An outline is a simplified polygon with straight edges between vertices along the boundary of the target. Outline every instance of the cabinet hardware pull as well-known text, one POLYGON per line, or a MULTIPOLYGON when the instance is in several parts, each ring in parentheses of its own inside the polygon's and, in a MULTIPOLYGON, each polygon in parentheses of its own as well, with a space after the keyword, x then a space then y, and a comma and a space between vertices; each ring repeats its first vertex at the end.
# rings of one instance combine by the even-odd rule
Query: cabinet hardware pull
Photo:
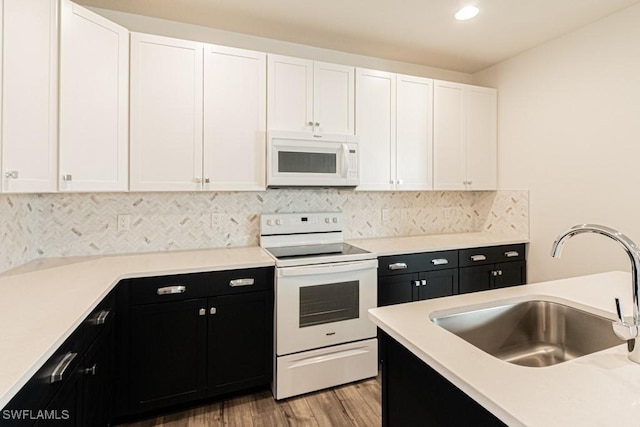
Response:
POLYGON ((200 308, 198 312, 199 316, 203 316, 207 313, 206 312, 205 308, 200 308))
POLYGON ((402 262, 397 263, 389 264, 388 269, 391 270, 398 270, 407 269, 407 264, 402 262))
POLYGON ((166 295, 184 293, 186 290, 186 286, 182 285, 174 285, 170 286, 164 287, 157 289, 157 294, 160 295, 166 295))
POLYGON ((249 286, 254 285, 254 278, 244 278, 240 279, 236 279, 232 280, 229 282, 229 286, 234 287, 245 286, 249 286))
POLYGON ((426 286, 427 284, 427 282, 424 278, 422 281, 421 279, 421 284, 422 286, 426 286))
POLYGON ((89 324, 94 325, 101 325, 105 324, 106 320, 110 314, 110 310, 103 310, 98 313, 98 315, 88 321, 89 324))
POLYGON ((213 315, 217 314, 217 310, 216 307, 211 307, 210 310, 210 314, 213 315))
POLYGON ((449 263, 450 262, 446 259, 434 259, 430 261, 432 262, 432 264, 436 266, 439 265, 445 265, 449 263))
POLYGON ((194 177, 194 182, 197 183, 201 183, 202 181, 201 177, 194 177))
POLYGON ((492 276, 496 277, 497 275, 497 271, 493 270, 494 271, 491 271, 492 276))
POLYGON ((68 352, 63 358, 57 365, 54 369, 50 376, 50 383, 58 382, 63 380, 66 371, 70 365, 77 355, 77 353, 68 352))
POLYGON ((472 261, 476 262, 479 261, 483 261, 487 259, 485 255, 473 255, 470 257, 472 261))
POLYGON ((414 286, 418 287, 420 286, 420 282, 419 280, 415 280, 414 282, 414 286))
POLYGON ((68 181, 66 182, 72 181, 72 175, 70 174, 66 174, 62 175, 62 177, 63 182, 64 181, 68 181))
POLYGON ((96 374, 96 370, 97 364, 94 363, 92 367, 90 368, 85 368, 84 370, 84 374, 86 375, 90 375, 95 376, 96 374))
POLYGON ((8 179, 18 179, 19 175, 18 171, 10 171, 5 173, 5 177, 8 179))
POLYGON ((504 256, 508 258, 512 257, 516 257, 520 255, 519 254, 517 251, 508 251, 504 253, 504 256))
POLYGON ((210 182, 210 178, 205 178, 204 181, 204 183, 209 184, 210 182))
POLYGON ((310 121, 306 124, 309 126, 313 126, 315 124, 311 121, 310 121))
POLYGON ((498 272, 497 270, 498 276, 502 276, 503 273, 502 270, 498 270, 498 272))
POLYGON ((320 123, 319 122, 315 122, 314 126, 317 127, 321 126, 320 125, 320 123))

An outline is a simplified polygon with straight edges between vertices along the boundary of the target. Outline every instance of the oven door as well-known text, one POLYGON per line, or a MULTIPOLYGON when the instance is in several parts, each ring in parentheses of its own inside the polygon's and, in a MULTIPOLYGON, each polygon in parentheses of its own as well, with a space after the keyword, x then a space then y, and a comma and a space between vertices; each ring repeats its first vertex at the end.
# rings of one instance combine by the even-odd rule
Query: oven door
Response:
POLYGON ((376 337, 376 327, 368 318, 368 309, 376 307, 377 291, 377 260, 360 261, 305 266, 278 268, 276 282, 276 352, 278 356, 343 343, 376 337))

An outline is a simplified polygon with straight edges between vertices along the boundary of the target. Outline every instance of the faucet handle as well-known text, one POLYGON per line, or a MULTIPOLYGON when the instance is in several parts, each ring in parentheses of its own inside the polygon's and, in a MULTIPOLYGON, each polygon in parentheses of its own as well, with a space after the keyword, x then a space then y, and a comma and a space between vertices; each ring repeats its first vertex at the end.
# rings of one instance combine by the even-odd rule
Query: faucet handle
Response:
POLYGON ((626 323, 622 314, 619 298, 615 298, 616 312, 617 312, 618 320, 617 322, 613 322, 613 329, 616 335, 620 338, 628 341, 637 338, 639 335, 639 329, 635 319, 632 323, 626 323))

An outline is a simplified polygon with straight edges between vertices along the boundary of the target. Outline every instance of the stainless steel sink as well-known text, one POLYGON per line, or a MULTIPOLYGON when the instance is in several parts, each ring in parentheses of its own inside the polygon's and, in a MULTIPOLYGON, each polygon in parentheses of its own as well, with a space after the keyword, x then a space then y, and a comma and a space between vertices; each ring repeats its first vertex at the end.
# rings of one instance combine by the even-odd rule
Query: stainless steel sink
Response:
POLYGON ((489 354, 508 362, 520 365, 534 367, 542 367, 556 364, 625 343, 613 333, 611 320, 566 305, 540 300, 534 300, 464 312, 433 318, 432 321, 489 354))

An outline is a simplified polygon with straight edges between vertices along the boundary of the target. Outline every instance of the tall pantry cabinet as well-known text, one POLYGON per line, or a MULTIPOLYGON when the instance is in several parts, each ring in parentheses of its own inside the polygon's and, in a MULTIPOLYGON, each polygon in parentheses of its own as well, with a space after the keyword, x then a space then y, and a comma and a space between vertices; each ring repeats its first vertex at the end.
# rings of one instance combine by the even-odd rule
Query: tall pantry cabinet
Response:
POLYGON ((2 192, 49 192, 57 190, 57 119, 58 47, 57 0, 1 0, 0 11, 2 26, 0 33, 2 48, 2 116, 1 125, 2 161, 2 192))

